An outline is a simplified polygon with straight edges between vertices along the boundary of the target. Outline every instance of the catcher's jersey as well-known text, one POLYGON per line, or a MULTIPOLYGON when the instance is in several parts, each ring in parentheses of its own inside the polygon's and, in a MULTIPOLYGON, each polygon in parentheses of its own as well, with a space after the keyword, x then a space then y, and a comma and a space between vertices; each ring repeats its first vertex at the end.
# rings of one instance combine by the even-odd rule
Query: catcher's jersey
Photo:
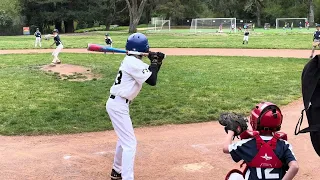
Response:
MULTIPOLYGON (((293 152, 292 147, 287 141, 283 140, 278 140, 276 148, 274 151, 277 157, 281 160, 283 164, 283 168, 263 168, 247 167, 249 168, 245 175, 245 180, 277 180, 282 179, 285 174, 288 167, 289 162, 296 160, 293 152)), ((246 162, 251 162, 258 152, 257 146, 256 144, 256 140, 252 138, 248 139, 242 140, 241 141, 234 143, 229 146, 229 151, 231 155, 233 160, 236 162, 243 160, 246 162)), ((260 136, 266 143, 273 138, 270 136, 260 136)), ((266 153, 265 158, 270 158, 266 153)))
POLYGON ((315 31, 314 34, 314 39, 320 40, 320 31, 315 31))
POLYGON ((115 80, 114 85, 111 87, 110 92, 111 95, 119 96, 127 99, 131 101, 132 100, 138 95, 142 87, 142 84, 151 76, 152 72, 148 70, 149 66, 149 65, 145 63, 141 60, 136 58, 133 56, 126 56, 122 62, 117 76, 115 80))

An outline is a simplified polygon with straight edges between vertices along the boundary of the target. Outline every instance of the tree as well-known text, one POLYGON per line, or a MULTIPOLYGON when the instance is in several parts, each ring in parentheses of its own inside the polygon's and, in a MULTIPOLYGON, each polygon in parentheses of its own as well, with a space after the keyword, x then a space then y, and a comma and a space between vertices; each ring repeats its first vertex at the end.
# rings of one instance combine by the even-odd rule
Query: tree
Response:
POLYGON ((313 26, 315 21, 314 20, 314 4, 313 0, 309 0, 309 9, 308 22, 309 22, 311 26, 313 26))
POLYGON ((262 8, 264 8, 264 6, 262 2, 262 0, 247 0, 245 5, 244 10, 248 12, 252 12, 256 17, 257 21, 257 26, 260 27, 261 27, 261 20, 262 8))
POLYGON ((137 32, 137 27, 144 9, 144 7, 146 3, 147 0, 141 0, 140 5, 138 5, 138 0, 126 0, 128 9, 129 9, 130 24, 129 27, 129 33, 133 33, 137 32))

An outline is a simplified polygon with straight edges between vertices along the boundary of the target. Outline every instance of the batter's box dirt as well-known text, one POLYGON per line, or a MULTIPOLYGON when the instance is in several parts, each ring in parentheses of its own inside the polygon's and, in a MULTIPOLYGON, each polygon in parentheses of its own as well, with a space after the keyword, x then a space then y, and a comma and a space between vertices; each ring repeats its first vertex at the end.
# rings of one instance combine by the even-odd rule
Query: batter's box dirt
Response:
POLYGON ((102 77, 100 76, 102 75, 94 74, 91 69, 83 66, 68 64, 58 64, 54 66, 50 65, 45 65, 40 68, 42 70, 46 72, 47 74, 55 76, 58 79, 72 81, 83 81, 96 80, 102 77))

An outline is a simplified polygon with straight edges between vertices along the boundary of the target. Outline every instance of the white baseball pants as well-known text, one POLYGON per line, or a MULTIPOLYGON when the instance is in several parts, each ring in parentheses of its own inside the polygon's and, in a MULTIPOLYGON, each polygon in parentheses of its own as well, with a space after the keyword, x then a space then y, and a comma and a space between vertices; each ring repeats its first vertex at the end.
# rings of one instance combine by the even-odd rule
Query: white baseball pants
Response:
POLYGON ((247 41, 248 43, 249 37, 250 36, 244 36, 243 41, 247 41))
POLYGON ((35 43, 35 47, 37 47, 39 44, 39 47, 43 46, 41 44, 41 38, 40 37, 36 37, 35 43))
POLYGON ((59 44, 53 52, 52 55, 54 58, 52 62, 55 63, 60 62, 59 58, 58 57, 59 54, 63 48, 63 46, 61 43, 60 46, 59 44))
POLYGON ((229 176, 228 180, 244 180, 243 176, 240 174, 236 173, 233 173, 229 176))
POLYGON ((115 99, 109 98, 106 104, 106 109, 112 122, 113 127, 118 137, 118 141, 117 141, 113 167, 117 172, 121 173, 123 180, 134 180, 134 162, 136 150, 137 142, 129 113, 129 104, 125 102, 127 100, 116 95, 115 99))

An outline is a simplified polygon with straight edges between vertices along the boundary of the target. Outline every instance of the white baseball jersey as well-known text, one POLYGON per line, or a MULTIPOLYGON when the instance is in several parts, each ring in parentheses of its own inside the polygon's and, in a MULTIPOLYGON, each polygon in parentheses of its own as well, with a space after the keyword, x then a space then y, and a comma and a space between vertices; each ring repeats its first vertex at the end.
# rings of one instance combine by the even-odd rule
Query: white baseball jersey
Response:
POLYGON ((149 65, 145 63, 141 60, 133 56, 126 56, 122 62, 117 76, 115 80, 114 85, 111 87, 110 92, 111 95, 119 96, 123 98, 125 98, 131 101, 132 100, 138 95, 142 87, 142 84, 151 76, 152 72, 148 69, 149 65))

